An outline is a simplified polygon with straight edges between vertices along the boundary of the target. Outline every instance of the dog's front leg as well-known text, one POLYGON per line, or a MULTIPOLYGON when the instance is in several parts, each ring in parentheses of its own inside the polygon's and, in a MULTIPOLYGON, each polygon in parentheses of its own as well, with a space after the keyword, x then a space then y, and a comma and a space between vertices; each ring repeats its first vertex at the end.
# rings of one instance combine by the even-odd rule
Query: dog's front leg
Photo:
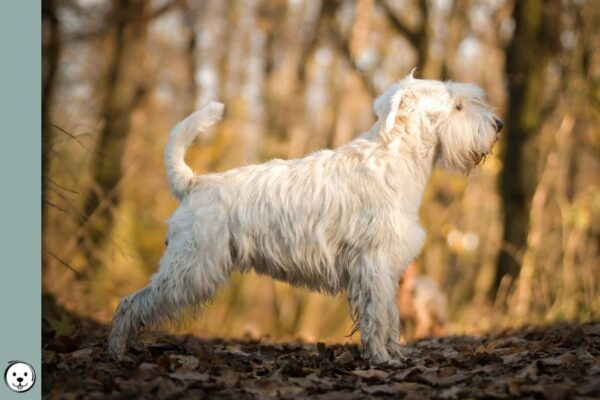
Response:
MULTIPOLYGON (((391 307, 395 307, 395 294, 396 283, 388 266, 385 257, 363 255, 357 264, 352 267, 348 290, 349 303, 353 315, 357 320, 365 355, 375 363, 391 363, 392 359, 388 345, 392 342, 396 343, 397 337, 391 337, 399 328, 393 328, 392 324, 398 324, 398 320, 390 314, 391 307)), ((397 348, 393 346, 394 356, 397 348)))
POLYGON ((400 332, 400 316, 398 306, 395 301, 389 304, 389 313, 390 319, 388 340, 386 345, 387 349, 390 354, 394 359, 402 361, 406 359, 403 352, 402 347, 399 342, 400 332))

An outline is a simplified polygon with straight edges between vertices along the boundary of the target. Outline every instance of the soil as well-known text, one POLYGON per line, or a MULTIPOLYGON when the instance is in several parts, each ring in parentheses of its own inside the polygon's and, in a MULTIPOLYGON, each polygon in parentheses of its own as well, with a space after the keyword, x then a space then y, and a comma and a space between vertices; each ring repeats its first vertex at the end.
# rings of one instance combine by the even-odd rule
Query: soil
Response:
POLYGON ((43 379, 43 397, 47 399, 196 399, 201 398, 220 399, 299 398, 348 400, 373 398, 408 399, 512 399, 516 398, 541 399, 600 398, 600 323, 564 324, 500 332, 482 337, 459 336, 428 339, 406 345, 406 364, 400 368, 370 365, 363 357, 357 345, 326 345, 322 343, 271 343, 267 341, 211 340, 190 336, 177 336, 159 333, 143 337, 129 351, 122 362, 109 360, 105 351, 107 326, 63 312, 44 316, 43 379))

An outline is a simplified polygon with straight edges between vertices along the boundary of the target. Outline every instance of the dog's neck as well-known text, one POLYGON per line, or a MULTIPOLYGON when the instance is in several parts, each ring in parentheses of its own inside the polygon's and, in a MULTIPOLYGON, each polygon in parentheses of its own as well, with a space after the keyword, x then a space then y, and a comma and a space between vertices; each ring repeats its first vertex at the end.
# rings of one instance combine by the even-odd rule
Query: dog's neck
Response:
POLYGON ((419 132, 410 132, 401 128, 400 132, 396 132, 392 135, 392 139, 387 143, 386 148, 390 156, 391 163, 388 174, 393 175, 399 180, 399 194, 405 196, 408 194, 412 196, 413 203, 416 207, 414 211, 418 212, 422 197, 435 165, 436 149, 437 148, 435 140, 431 137, 426 136, 419 132), (407 191, 406 182, 412 182, 407 191))
MULTIPOLYGON (((348 145, 361 149, 366 158, 360 162, 375 165, 377 169, 381 171, 388 190, 392 191, 395 199, 406 200, 401 202, 411 207, 410 213, 417 214, 425 188, 436 162, 438 151, 437 139, 433 133, 423 133, 423 127, 413 127, 403 124, 397 124, 392 131, 382 134, 382 122, 378 121, 366 132, 348 145)), ((433 128, 428 131, 432 132, 433 128)))

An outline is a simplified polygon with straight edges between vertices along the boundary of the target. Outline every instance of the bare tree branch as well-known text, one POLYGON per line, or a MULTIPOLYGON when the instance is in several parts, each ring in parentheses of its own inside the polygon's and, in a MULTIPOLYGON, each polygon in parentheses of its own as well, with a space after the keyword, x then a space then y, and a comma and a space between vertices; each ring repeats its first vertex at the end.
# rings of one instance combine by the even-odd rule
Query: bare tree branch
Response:
MULTIPOLYGON (((395 11, 391 8, 386 0, 379 0, 379 3, 383 8, 385 12, 388 22, 413 45, 417 46, 419 39, 419 33, 413 29, 408 26, 396 16, 395 11)), ((427 8, 425 4, 425 13, 427 12, 427 8)), ((424 0, 422 3, 426 3, 424 0)))
POLYGON ((57 261, 68 269, 72 271, 77 279, 81 279, 82 278, 82 274, 80 273, 71 266, 48 249, 45 249, 46 252, 57 261))
POLYGON ((66 209, 64 209, 57 205, 45 199, 43 201, 51 207, 52 207, 64 213, 68 213, 66 209))
MULTIPOLYGON (((347 61, 349 65, 358 75, 364 84, 365 87, 372 97, 376 97, 377 94, 370 77, 361 69, 352 56, 349 39, 345 38, 336 26, 334 17, 338 7, 338 3, 334 1, 327 1, 322 6, 321 14, 319 24, 319 30, 323 32, 327 32, 337 48, 341 56, 347 61)), ((312 47, 316 47, 317 43, 317 40, 315 36, 314 42, 310 43, 310 48, 307 53, 312 50, 312 47)))
MULTIPOLYGON (((89 31, 74 33, 66 36, 65 40, 68 42, 73 43, 94 39, 106 34, 107 30, 117 21, 108 18, 107 25, 95 28, 89 31)), ((185 6, 185 0, 173 0, 158 7, 154 10, 149 11, 146 18, 149 21, 160 17, 176 8, 185 6)))
POLYGON ((91 150, 88 149, 77 137, 77 136, 72 134, 63 128, 62 128, 57 125, 50 123, 50 127, 51 126, 56 129, 63 133, 72 139, 79 144, 82 148, 91 153, 91 150))
POLYGON ((68 192, 75 194, 80 194, 80 193, 72 189, 70 189, 54 181, 50 178, 49 177, 45 177, 45 181, 46 180, 56 186, 68 192))
POLYGON ((377 92, 369 75, 363 70, 360 67, 353 58, 351 53, 349 40, 345 39, 339 31, 334 27, 332 27, 332 31, 335 39, 336 45, 340 53, 350 66, 358 75, 362 81, 365 87, 369 93, 373 98, 377 96, 377 92))
POLYGON ((157 18, 170 11, 177 7, 181 7, 185 6, 185 1, 183 0, 173 0, 171 1, 166 3, 156 9, 149 12, 149 19, 153 19, 157 18))
MULTIPOLYGON (((77 208, 77 206, 58 190, 54 187, 49 186, 48 190, 53 192, 57 196, 72 209, 74 213, 78 216, 80 220, 83 220, 85 217, 81 211, 77 208)), ((64 210, 60 209, 63 211, 68 212, 67 210, 64 210)))

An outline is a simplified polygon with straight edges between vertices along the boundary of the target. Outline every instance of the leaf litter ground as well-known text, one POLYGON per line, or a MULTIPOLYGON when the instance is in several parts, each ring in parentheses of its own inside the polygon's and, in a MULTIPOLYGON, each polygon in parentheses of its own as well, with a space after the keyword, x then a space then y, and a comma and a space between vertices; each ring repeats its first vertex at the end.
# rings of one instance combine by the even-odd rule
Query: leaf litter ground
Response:
POLYGON ((132 347, 123 361, 117 363, 110 360, 105 353, 106 327, 72 315, 63 317, 44 319, 44 338, 42 391, 45 399, 201 399, 259 399, 263 398, 359 399, 373 398, 436 399, 511 399, 518 398, 539 399, 600 398, 600 323, 558 325, 503 332, 483 337, 446 337, 420 341, 406 346, 406 367, 371 366, 363 358, 357 345, 326 345, 322 343, 271 343, 264 341, 208 340, 195 337, 160 334, 148 335, 132 347))

